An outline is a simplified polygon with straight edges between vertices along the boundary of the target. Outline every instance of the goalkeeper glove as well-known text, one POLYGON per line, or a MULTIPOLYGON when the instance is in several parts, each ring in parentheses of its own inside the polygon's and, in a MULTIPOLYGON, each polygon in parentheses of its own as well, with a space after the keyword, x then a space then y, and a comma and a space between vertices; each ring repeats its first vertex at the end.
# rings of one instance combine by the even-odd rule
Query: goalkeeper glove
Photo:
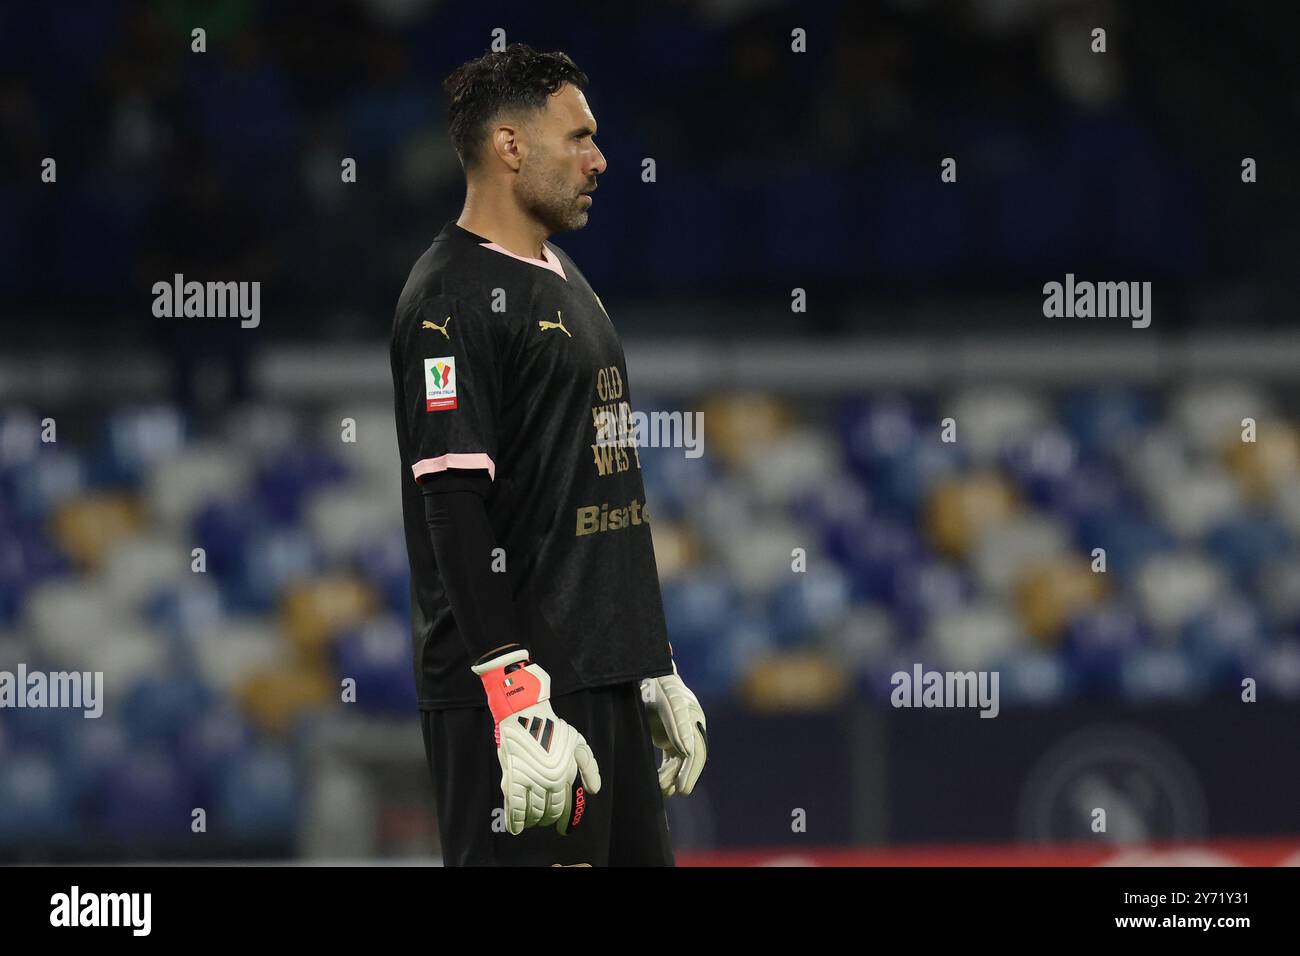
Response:
POLYGON ((585 809, 586 795, 599 792, 601 781, 596 761, 583 735, 555 714, 549 702, 550 678, 545 670, 529 659, 529 651, 517 645, 510 645, 479 660, 471 668, 482 679, 494 721, 498 757, 502 770, 501 784, 508 832, 517 836, 524 828, 555 826, 562 835, 578 825, 585 809))
POLYGON ((666 798, 678 793, 690 795, 707 759, 706 720, 697 698, 680 679, 674 662, 672 675, 642 680, 642 697, 648 711, 652 741, 665 754, 658 775, 662 794, 666 798))

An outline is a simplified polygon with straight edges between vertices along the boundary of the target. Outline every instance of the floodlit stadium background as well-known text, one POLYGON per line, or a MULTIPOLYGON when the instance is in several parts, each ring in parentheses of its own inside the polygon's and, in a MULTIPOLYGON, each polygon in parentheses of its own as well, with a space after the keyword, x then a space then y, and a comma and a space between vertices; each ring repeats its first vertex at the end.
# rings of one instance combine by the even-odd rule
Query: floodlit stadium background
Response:
POLYGON ((505 29, 507 39, 568 51, 586 73, 608 167, 587 230, 553 239, 576 258, 625 336, 635 408, 704 414, 704 455, 641 451, 673 649, 710 719, 710 761, 695 795, 668 803, 682 862, 965 863, 1300 862, 1300 412, 1296 409, 1297 113, 1296 8, 1279 4, 1003 2, 494 4, 395 2, 244 3, 9 4, 0 17, 0 668, 104 671, 107 700, 100 720, 61 710, 0 709, 0 860, 437 859, 437 839, 414 702, 386 338, 405 273, 443 223, 458 215, 462 176, 444 133, 440 79, 505 29), (262 281, 262 322, 153 319, 151 285, 178 272, 197 280, 262 281), (998 672, 1001 711, 892 709, 889 675, 914 667, 998 672), (1042 283, 1078 279, 1153 282, 1153 321, 1043 318, 1042 283), (207 29, 207 53, 190 53, 191 29, 207 29), (943 158, 958 160, 958 182, 939 181, 943 158), (57 160, 57 183, 39 181, 43 158, 57 160), (1107 29, 1107 53, 1091 53, 1093 28, 1107 29), (344 157, 357 160, 357 182, 339 181, 344 157), (1258 162, 1258 183, 1242 183, 1243 158, 1258 162), (205 549, 207 573, 191 572, 192 549, 205 549))

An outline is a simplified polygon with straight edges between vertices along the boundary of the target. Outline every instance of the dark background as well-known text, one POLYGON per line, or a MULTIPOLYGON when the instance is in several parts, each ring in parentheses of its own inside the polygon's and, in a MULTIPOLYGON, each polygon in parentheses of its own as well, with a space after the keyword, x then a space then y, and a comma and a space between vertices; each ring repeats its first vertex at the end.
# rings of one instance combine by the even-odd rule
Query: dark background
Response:
POLYGON ((484 50, 495 27, 538 48, 568 50, 593 80, 588 94, 610 166, 601 183, 605 226, 560 239, 609 301, 667 302, 680 295, 766 303, 799 284, 819 297, 805 330, 817 334, 892 327, 862 304, 1020 295, 1065 272, 1160 279, 1164 304, 1199 295, 1232 296, 1232 315, 1167 310, 1163 326, 1283 322, 1275 307, 1295 288, 1297 187, 1288 170, 1298 146, 1294 40, 1300 19, 1293 4, 1141 3, 732 3, 511 4, 322 2, 310 4, 237 2, 9 4, 0 16, 0 208, 0 298, 8 316, 6 344, 49 345, 72 326, 79 342, 151 342, 147 291, 158 276, 246 276, 263 280, 270 338, 314 340, 381 336, 410 263, 458 207, 463 181, 445 133, 441 80, 461 61, 484 50), (34 183, 31 172, 48 155, 60 162, 57 189, 34 183), (1108 53, 1094 56, 1080 39, 1097 23, 1109 29, 1108 53), (960 188, 937 188, 938 161, 959 159, 960 188), (190 53, 188 32, 202 20, 208 32, 208 53, 190 53), (1244 155, 1258 160, 1259 182, 1244 189, 1238 173, 1244 155), (340 157, 358 161, 357 183, 339 182, 340 157), (790 29, 807 30, 809 53, 790 53, 790 29), (658 163, 658 184, 640 182, 642 158, 658 163))

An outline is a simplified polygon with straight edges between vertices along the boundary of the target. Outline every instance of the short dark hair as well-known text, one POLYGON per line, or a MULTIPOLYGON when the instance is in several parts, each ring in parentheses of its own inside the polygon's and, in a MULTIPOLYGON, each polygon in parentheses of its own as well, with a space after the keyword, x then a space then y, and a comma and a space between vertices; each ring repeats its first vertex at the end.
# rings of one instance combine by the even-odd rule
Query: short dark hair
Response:
POLYGON ((524 43, 508 44, 502 51, 488 53, 457 68, 444 82, 444 88, 450 96, 449 117, 450 137, 464 168, 469 169, 479 162, 487 125, 505 109, 516 108, 539 110, 545 108, 547 98, 567 82, 582 90, 590 81, 567 54, 560 52, 537 52, 524 43))

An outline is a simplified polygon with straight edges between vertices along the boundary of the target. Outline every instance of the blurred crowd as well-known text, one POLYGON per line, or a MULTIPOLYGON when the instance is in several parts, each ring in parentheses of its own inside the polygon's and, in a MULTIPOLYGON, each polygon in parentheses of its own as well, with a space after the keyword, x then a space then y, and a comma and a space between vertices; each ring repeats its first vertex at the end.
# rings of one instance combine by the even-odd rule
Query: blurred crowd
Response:
MULTIPOLYGON (((1237 698, 1249 676, 1263 700, 1300 699, 1300 437, 1278 397, 1239 383, 1191 388, 1051 394, 1000 386, 941 393, 869 394, 827 405, 780 403, 760 395, 719 394, 702 401, 710 453, 697 459, 666 447, 641 450, 669 629, 678 665, 707 705, 725 701, 757 709, 825 708, 860 699, 885 708, 897 670, 997 670, 1002 710, 1091 700, 1114 704, 1237 698), (1241 441, 1241 418, 1258 420, 1258 441, 1241 441), (943 442, 938 422, 951 415, 957 441, 943 442)), ((7 709, 0 724, 0 850, 127 846, 132 855, 292 850, 304 807, 304 746, 329 715, 409 719, 414 712, 408 571, 397 496, 398 459, 388 406, 339 409, 251 404, 202 429, 167 404, 117 409, 46 445, 34 412, 10 408, 0 424, 0 669, 103 671, 105 713, 92 721, 70 710, 7 709), (208 808, 215 843, 190 840, 191 808, 208 808), (356 421, 355 442, 339 430, 343 417, 356 421)))
POLYGON ((309 5, 254 0, 101 2, 76 5, 13 4, 0 13, 0 274, 0 297, 18 310, 58 310, 92 334, 109 309, 118 340, 148 336, 147 289, 175 273, 265 282, 272 335, 368 335, 383 326, 411 261, 460 205, 462 176, 446 136, 441 81, 458 63, 486 51, 495 28, 540 48, 565 48, 593 80, 589 93, 610 167, 601 186, 606 222, 564 241, 601 288, 644 297, 729 287, 737 295, 803 282, 860 295, 864 282, 941 288, 1015 284, 1031 276, 1093 266, 1185 278, 1228 270, 1252 251, 1216 231, 1214 191, 1236 184, 1239 155, 1270 145, 1245 132, 1222 182, 1200 162, 1224 126, 1222 112, 1191 113, 1176 94, 1196 56, 1195 44, 1156 43, 1160 14, 1099 3, 883 2, 876 3, 650 2, 566 5, 563 16, 542 4, 479 5, 431 0, 327 0, 309 5), (940 158, 957 158, 961 188, 937 189, 940 158), (1099 21, 1112 29, 1107 55, 1092 54, 1089 30, 1099 21), (38 181, 45 156, 58 161, 57 186, 38 181), (357 160, 357 182, 340 181, 344 157, 357 160), (191 52, 191 30, 206 29, 206 53, 191 52), (656 160, 656 183, 640 181, 645 156, 656 160), (806 30, 807 53, 791 52, 795 28, 806 30))

